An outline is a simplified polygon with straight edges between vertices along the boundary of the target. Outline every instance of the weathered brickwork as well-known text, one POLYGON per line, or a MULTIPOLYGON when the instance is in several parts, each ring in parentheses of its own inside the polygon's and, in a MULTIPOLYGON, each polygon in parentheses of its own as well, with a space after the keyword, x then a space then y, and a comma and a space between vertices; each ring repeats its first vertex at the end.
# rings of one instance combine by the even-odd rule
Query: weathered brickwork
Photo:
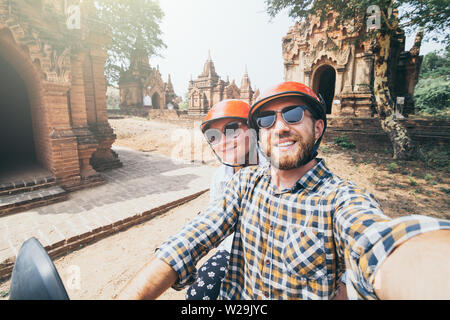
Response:
POLYGON ((0 0, 0 59, 12 67, 23 81, 29 102, 36 161, 55 176, 57 184, 69 190, 100 183, 101 178, 95 169, 102 170, 121 166, 116 154, 111 151, 111 146, 115 140, 115 136, 108 122, 106 107, 106 81, 104 75, 104 65, 107 55, 103 48, 110 41, 107 30, 94 19, 95 9, 91 2, 81 2, 81 29, 68 29, 66 23, 66 15, 63 1, 52 0, 42 1, 30 1, 20 0, 14 1, 0 0))

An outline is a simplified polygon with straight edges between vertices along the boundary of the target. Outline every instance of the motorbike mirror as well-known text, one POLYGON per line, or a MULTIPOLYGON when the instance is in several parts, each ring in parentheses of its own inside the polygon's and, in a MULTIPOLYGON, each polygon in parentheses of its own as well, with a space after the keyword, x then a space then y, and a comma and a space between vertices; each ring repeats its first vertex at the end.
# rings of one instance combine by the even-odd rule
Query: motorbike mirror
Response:
POLYGON ((37 239, 33 237, 24 242, 19 252, 12 272, 10 290, 10 300, 69 300, 68 295, 61 279, 52 261, 43 247, 37 239))

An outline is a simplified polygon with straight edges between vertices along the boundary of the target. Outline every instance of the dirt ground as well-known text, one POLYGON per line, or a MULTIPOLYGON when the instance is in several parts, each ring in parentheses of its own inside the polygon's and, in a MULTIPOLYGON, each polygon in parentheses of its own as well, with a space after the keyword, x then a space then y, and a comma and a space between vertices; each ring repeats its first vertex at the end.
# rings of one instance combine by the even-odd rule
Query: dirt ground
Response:
MULTIPOLYGON (((321 146, 320 157, 324 158, 328 167, 341 178, 353 181, 373 194, 388 216, 395 217, 411 214, 422 214, 446 219, 450 219, 449 183, 450 165, 448 159, 448 151, 434 150, 423 154, 422 161, 395 162, 389 153, 371 153, 344 149, 332 143, 321 146)), ((55 264, 67 288, 71 299, 113 299, 125 284, 146 262, 158 244, 196 216, 208 203, 209 192, 198 198, 145 223, 131 228, 102 240, 55 260, 55 264)), ((199 132, 200 123, 148 120, 141 118, 126 118, 122 119, 110 119, 110 123, 118 137, 114 145, 127 147, 142 151, 159 153, 170 157, 206 163, 217 167, 217 162, 199 132)), ((177 291, 169 289, 160 299, 184 299, 184 291, 177 291)), ((8 292, 9 282, 0 284, 0 297, 8 292)))
MULTIPOLYGON (((107 300, 114 299, 127 282, 146 264, 157 246, 163 239, 167 238, 195 217, 207 204, 209 200, 209 191, 197 198, 164 214, 156 217, 146 222, 96 242, 60 258, 55 259, 54 263, 71 299, 78 300, 107 300)), ((185 290, 179 292, 169 288, 159 299, 172 300, 182 300, 185 296, 185 290)), ((0 284, 0 294, 8 292, 10 281, 0 284)), ((213 253, 212 252, 203 258, 200 264, 213 253)))

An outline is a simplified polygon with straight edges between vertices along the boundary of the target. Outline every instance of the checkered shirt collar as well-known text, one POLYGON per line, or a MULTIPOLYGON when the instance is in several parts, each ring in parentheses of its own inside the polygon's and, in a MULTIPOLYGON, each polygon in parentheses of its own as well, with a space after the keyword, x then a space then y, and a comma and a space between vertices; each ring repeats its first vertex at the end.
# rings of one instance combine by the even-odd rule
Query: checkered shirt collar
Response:
MULTIPOLYGON (((310 190, 314 189, 317 185, 323 183, 324 179, 332 175, 332 174, 326 166, 324 160, 320 158, 316 158, 318 163, 299 179, 292 188, 284 189, 280 191, 273 184, 269 183, 271 193, 276 194, 288 192, 292 192, 293 193, 303 189, 310 190)), ((266 179, 270 182, 271 176, 270 166, 270 162, 269 162, 263 166, 263 173, 266 179)))

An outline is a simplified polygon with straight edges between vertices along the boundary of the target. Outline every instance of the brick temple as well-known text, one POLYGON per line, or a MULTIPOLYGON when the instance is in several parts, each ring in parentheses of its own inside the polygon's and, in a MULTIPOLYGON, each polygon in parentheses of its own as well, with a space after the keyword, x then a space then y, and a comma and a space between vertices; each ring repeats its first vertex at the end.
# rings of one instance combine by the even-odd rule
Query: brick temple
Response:
POLYGON ((34 202, 41 204, 64 198, 67 191, 100 184, 103 180, 98 171, 119 167, 121 163, 111 147, 116 137, 109 124, 106 109, 106 82, 104 74, 104 66, 107 56, 104 47, 110 40, 108 30, 95 19, 95 9, 91 2, 82 2, 76 9, 78 28, 69 28, 65 1, 52 0, 32 1, 24 0, 16 1, 0 0, 0 209, 0 213, 10 211, 22 205, 16 202, 22 197, 30 205, 34 202))
POLYGON ((139 40, 136 44, 136 48, 131 56, 130 63, 130 67, 126 70, 121 72, 119 80, 120 100, 120 108, 122 113, 136 114, 146 116, 150 109, 157 109, 161 110, 172 109, 177 109, 181 98, 176 95, 169 73, 167 83, 163 80, 158 66, 154 68, 150 66, 148 53, 143 48, 139 40))
MULTIPOLYGON (((326 142, 332 142, 334 138, 344 135, 349 136, 359 150, 389 151, 392 145, 387 135, 382 128, 374 105, 375 99, 373 93, 374 71, 374 54, 370 48, 370 39, 358 43, 353 41, 362 35, 352 31, 352 25, 343 25, 336 30, 332 28, 335 22, 336 13, 330 12, 323 21, 314 16, 302 22, 298 22, 291 27, 281 42, 284 64, 284 80, 289 81, 298 81, 306 84, 322 95, 327 105, 328 128, 324 138, 326 142)), ((405 51, 405 35, 401 32, 391 39, 392 58, 390 83, 391 93, 395 103, 398 97, 403 97, 404 104, 396 106, 396 118, 406 128, 415 143, 425 146, 450 146, 449 120, 429 119, 421 119, 410 115, 414 115, 414 88, 417 83, 423 56, 419 55, 420 47, 417 37, 411 50, 405 51)))
POLYGON ((234 80, 230 82, 228 78, 224 80, 216 73, 215 66, 210 54, 208 52, 208 58, 204 65, 203 72, 194 80, 189 80, 188 95, 189 104, 188 111, 189 115, 201 115, 206 114, 213 105, 224 99, 239 99, 251 104, 255 101, 259 94, 259 90, 254 91, 251 86, 251 83, 248 75, 247 68, 241 81, 241 87, 237 86, 234 80))
MULTIPOLYGON (((328 108, 327 113, 333 116, 367 118, 376 117, 376 112, 373 103, 374 55, 370 48, 370 39, 358 43, 354 40, 360 38, 364 31, 354 32, 351 25, 345 25, 333 31, 328 30, 334 26, 336 13, 330 12, 325 20, 320 21, 319 17, 313 16, 303 22, 299 22, 292 26, 282 41, 285 77, 286 81, 298 81, 304 83, 323 96, 328 108)), ((419 50, 414 46, 410 51, 405 51, 405 35, 400 33, 397 37, 393 37, 391 44, 392 56, 394 61, 391 65, 391 85, 393 98, 403 97, 405 101, 400 113, 405 116, 414 112, 414 105, 413 100, 414 88, 417 83, 421 64, 423 57, 419 55, 419 50)))

